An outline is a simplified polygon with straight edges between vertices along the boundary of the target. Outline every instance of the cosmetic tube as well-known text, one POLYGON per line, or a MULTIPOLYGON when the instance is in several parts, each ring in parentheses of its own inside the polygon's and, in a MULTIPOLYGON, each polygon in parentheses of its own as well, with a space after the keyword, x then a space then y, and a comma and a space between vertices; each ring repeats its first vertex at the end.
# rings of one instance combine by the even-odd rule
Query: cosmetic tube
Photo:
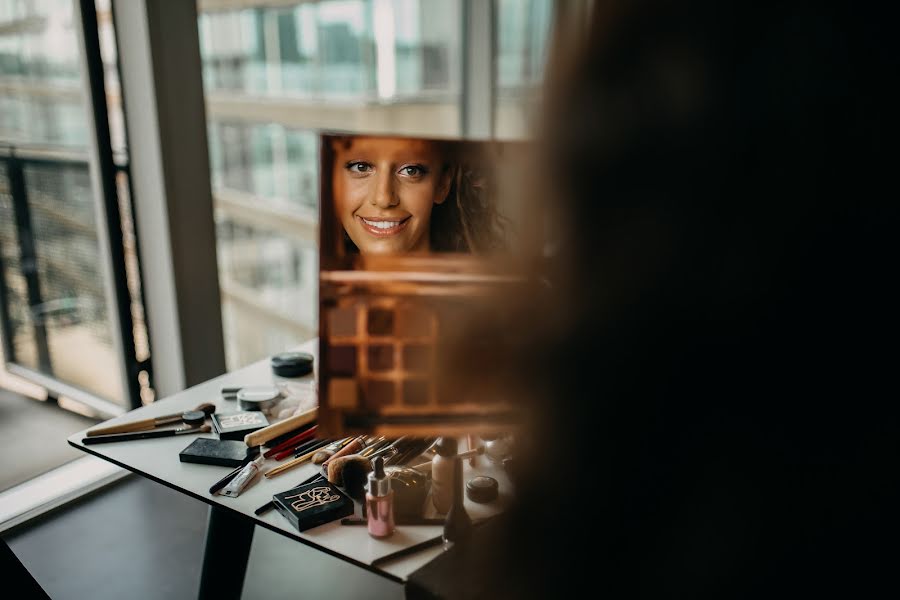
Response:
POLYGON ((256 459, 246 465, 225 487, 222 491, 223 496, 236 497, 245 489, 258 473, 260 467, 265 459, 263 455, 259 455, 256 459))

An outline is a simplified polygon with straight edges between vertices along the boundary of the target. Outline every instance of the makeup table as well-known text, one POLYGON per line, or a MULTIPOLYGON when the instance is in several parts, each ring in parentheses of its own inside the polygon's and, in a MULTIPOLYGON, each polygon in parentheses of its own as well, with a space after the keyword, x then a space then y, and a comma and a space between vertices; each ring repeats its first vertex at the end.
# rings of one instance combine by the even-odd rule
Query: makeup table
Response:
MULTIPOLYGON (((229 472, 231 468, 181 462, 178 453, 198 437, 216 438, 215 434, 193 434, 86 446, 82 442, 86 434, 86 429, 67 438, 70 445, 210 505, 209 517, 200 586, 200 597, 239 597, 242 587, 235 579, 243 580, 254 529, 258 525, 397 582, 404 583, 410 575, 442 553, 442 547, 438 545, 378 566, 371 565, 378 558, 417 544, 441 534, 441 526, 398 526, 392 536, 381 541, 370 537, 364 526, 342 526, 339 520, 300 533, 275 509, 259 517, 253 511, 272 499, 273 494, 288 490, 319 471, 316 465, 306 463, 271 479, 260 476, 237 498, 208 494, 210 486, 229 472), (226 586, 222 573, 230 574, 226 586)), ((208 381, 103 423, 109 425, 189 410, 205 402, 215 403, 217 412, 239 411, 235 401, 222 399, 220 388, 274 384, 279 381, 312 380, 312 375, 301 378, 283 379, 274 376, 267 359, 208 381)), ((511 485, 503 468, 481 457, 475 470, 464 461, 464 481, 476 474, 490 475, 499 482, 500 498, 489 504, 478 504, 465 500, 466 509, 473 520, 492 516, 507 507, 511 498, 511 485)), ((296 349, 317 355, 319 341, 311 340, 296 349)), ((261 469, 263 473, 287 461, 266 460, 261 469)), ((356 505, 356 516, 361 516, 361 507, 356 505)))

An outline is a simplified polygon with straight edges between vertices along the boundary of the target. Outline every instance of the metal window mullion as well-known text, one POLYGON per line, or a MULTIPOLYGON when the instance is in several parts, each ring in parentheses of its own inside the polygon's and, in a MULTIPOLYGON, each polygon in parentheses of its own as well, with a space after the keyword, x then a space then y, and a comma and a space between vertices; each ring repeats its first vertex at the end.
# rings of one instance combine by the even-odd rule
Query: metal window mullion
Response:
POLYGON ((80 63, 83 80, 88 88, 86 107, 90 146, 89 169, 94 193, 98 240, 107 304, 110 308, 108 315, 115 354, 119 358, 122 389, 127 395, 127 404, 134 409, 141 405, 133 331, 133 321, 131 311, 131 297, 127 282, 121 217, 119 209, 116 173, 111 143, 102 57, 100 48, 96 9, 93 0, 78 0, 76 7, 81 27, 77 27, 80 47, 80 63))
POLYGON ((461 131, 464 137, 474 139, 491 139, 494 129, 496 31, 495 22, 496 9, 494 0, 462 0, 462 49, 461 131))
POLYGON ((113 16, 119 39, 129 41, 119 46, 125 118, 130 141, 131 182, 135 194, 134 213, 144 285, 144 297, 153 358, 154 385, 160 398, 224 373, 225 367, 216 247, 196 2, 163 0, 113 0, 113 16))

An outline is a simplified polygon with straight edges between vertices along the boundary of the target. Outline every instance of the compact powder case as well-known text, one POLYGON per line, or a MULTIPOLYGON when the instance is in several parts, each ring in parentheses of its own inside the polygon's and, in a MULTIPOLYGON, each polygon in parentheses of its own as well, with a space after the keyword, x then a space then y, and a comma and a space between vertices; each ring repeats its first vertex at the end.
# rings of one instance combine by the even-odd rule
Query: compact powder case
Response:
POLYGON ((472 501, 478 503, 487 503, 496 499, 498 495, 498 483, 496 479, 485 476, 476 476, 466 482, 466 495, 472 501))
POLYGON ((258 386, 254 387, 245 387, 240 389, 237 394, 237 399, 238 405, 242 410, 249 411, 265 411, 274 406, 281 398, 281 394, 278 388, 271 386, 258 386))
POLYGON ((273 372, 276 376, 285 377, 300 377, 312 373, 314 356, 305 352, 285 352, 274 355, 271 359, 270 364, 273 372))

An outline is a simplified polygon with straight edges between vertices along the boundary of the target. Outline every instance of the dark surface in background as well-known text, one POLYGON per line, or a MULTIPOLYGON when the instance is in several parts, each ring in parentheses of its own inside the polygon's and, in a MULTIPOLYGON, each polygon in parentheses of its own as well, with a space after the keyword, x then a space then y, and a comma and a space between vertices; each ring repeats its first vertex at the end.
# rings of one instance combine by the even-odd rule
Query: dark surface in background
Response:
POLYGON ((207 518, 207 506, 158 484, 135 476, 131 476, 42 518, 2 535, 4 540, 49 596, 55 599, 75 598, 197 598, 207 518))
POLYGON ((37 401, 0 388, 0 459, 0 492, 10 488, 78 458, 84 455, 69 446, 66 441, 67 436, 99 422, 61 408, 50 402, 37 401))
POLYGON ((555 292, 547 300, 529 299, 535 337, 513 362, 524 388, 539 395, 539 429, 523 443, 533 450, 520 456, 519 504, 492 543, 473 547, 481 557, 471 583, 460 581, 458 597, 559 597, 579 589, 597 597, 896 597, 900 407, 896 401, 895 323, 895 222, 884 213, 896 196, 895 112, 896 34, 887 15, 849 5, 636 1, 598 2, 592 42, 576 67, 549 89, 545 167, 564 225, 563 246, 551 270, 555 292))

